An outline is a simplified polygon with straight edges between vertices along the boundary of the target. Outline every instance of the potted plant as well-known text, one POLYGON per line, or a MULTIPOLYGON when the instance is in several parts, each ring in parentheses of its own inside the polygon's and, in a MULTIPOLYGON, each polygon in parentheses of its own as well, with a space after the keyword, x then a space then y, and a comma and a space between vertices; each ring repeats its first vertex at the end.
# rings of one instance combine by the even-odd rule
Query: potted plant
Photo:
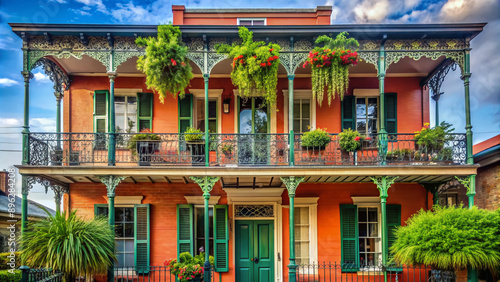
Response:
MULTIPOLYGON (((204 271, 203 266, 205 261, 203 252, 193 257, 189 252, 184 252, 179 255, 179 260, 175 259, 167 260, 164 263, 164 265, 170 268, 171 273, 175 275, 179 282, 194 282, 203 281, 204 271)), ((214 264, 214 257, 210 255, 209 260, 212 267, 214 264)))
POLYGON ((339 145, 341 149, 341 156, 343 160, 348 159, 350 160, 350 156, 353 155, 354 160, 353 161, 355 165, 357 162, 357 155, 356 151, 361 150, 363 141, 367 140, 371 140, 371 138, 362 136, 357 130, 354 131, 349 128, 339 133, 339 145))
POLYGON ((128 147, 131 151, 133 155, 138 154, 139 156, 139 166, 150 166, 151 158, 159 149, 161 138, 159 135, 152 133, 150 129, 142 129, 139 134, 135 134, 131 139, 129 143, 129 147, 128 147))
POLYGON ((183 97, 185 93, 185 88, 189 85, 190 81, 193 77, 192 69, 187 58, 188 49, 183 43, 181 38, 182 34, 178 26, 168 25, 159 25, 157 37, 139 37, 135 40, 138 47, 145 47, 145 56, 140 56, 137 61, 137 69, 146 74, 146 84, 148 88, 154 90, 160 94, 160 100, 163 104, 167 91, 175 96, 183 97))
POLYGON ((446 142, 452 140, 452 136, 450 134, 454 129, 451 124, 445 122, 441 122, 441 124, 432 128, 429 127, 429 123, 424 123, 424 125, 420 131, 416 131, 414 139, 415 139, 416 155, 418 155, 419 159, 423 161, 430 161, 435 160, 439 158, 438 156, 445 157, 444 153, 449 154, 446 156, 451 158, 450 153, 451 149, 446 152, 441 152, 444 147, 446 142))
POLYGON ((391 151, 387 152, 386 159, 387 161, 392 162, 409 162, 413 157, 415 153, 416 152, 412 149, 408 148, 404 148, 400 149, 395 149, 391 151))
POLYGON ((275 43, 266 43, 262 41, 253 41, 253 32, 249 31, 246 27, 239 27, 239 35, 242 41, 241 44, 218 44, 215 46, 217 53, 226 54, 233 59, 231 77, 232 82, 238 89, 240 97, 250 97, 261 92, 270 107, 276 107, 277 97, 278 68, 280 63, 279 54, 281 47, 275 43))
POLYGON ((229 158, 232 157, 233 153, 233 151, 234 149, 232 144, 224 144, 221 149, 221 152, 227 157, 225 158, 229 158))
POLYGON ((333 39, 325 35, 319 36, 315 43, 318 44, 324 43, 324 47, 316 47, 310 52, 307 60, 303 65, 304 68, 309 65, 311 66, 312 94, 320 106, 323 101, 325 89, 327 87, 328 103, 329 107, 333 98, 334 100, 336 93, 342 99, 348 88, 349 78, 348 79, 350 66, 356 65, 358 61, 358 55, 355 49, 359 47, 358 41, 353 38, 346 38, 347 32, 341 32, 333 39))
POLYGON ((203 132, 199 129, 191 127, 188 127, 184 134, 184 139, 186 142, 186 148, 190 153, 193 166, 194 165, 203 165, 205 162, 205 143, 203 139, 203 132))

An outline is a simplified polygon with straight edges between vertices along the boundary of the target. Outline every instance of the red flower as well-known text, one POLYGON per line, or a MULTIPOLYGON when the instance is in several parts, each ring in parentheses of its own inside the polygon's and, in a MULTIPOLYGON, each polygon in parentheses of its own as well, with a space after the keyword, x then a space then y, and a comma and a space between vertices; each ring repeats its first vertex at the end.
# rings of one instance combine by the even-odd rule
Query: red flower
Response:
POLYGON ((370 137, 366 137, 365 140, 370 141, 372 139, 370 137))
POLYGON ((183 66, 185 66, 187 65, 183 62, 181 62, 182 67, 183 66))
POLYGON ((361 139, 361 137, 359 136, 357 136, 353 139, 356 141, 360 141, 361 139))
POLYGON ((239 55, 238 57, 239 59, 243 58, 243 55, 239 55))
POLYGON ((244 64, 245 61, 242 59, 241 61, 240 59, 240 64, 244 64))
POLYGON ((266 63, 261 63, 261 65, 260 63, 261 67, 265 67, 266 65, 266 63))
POLYGON ((273 63, 269 62, 268 61, 267 66, 271 66, 272 64, 273 63))
POLYGON ((171 62, 174 67, 175 65, 176 67, 177 63, 172 57, 171 62))
POLYGON ((272 57, 274 58, 272 59, 276 59, 280 58, 276 55, 272 57))
POLYGON ((271 52, 275 50, 273 49, 272 47, 269 51, 271 52))

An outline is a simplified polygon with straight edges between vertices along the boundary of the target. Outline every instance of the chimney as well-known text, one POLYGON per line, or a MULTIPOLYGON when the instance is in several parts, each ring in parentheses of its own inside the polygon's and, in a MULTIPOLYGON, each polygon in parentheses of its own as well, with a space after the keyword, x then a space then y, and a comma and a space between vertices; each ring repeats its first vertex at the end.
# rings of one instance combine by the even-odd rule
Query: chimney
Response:
POLYGON ((172 5, 173 21, 173 25, 183 25, 184 23, 184 18, 185 6, 183 5, 172 5))
POLYGON ((0 171, 0 191, 6 196, 10 195, 9 194, 8 187, 8 181, 9 177, 8 176, 8 172, 4 170, 0 171))

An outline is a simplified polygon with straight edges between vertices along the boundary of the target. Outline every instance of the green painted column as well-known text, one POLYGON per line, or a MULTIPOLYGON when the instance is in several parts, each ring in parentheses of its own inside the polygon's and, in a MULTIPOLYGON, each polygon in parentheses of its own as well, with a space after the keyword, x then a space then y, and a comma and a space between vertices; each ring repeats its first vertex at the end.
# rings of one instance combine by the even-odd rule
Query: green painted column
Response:
POLYGON ((68 192, 68 189, 59 185, 52 185, 51 188, 52 189, 54 193, 54 197, 56 208, 56 213, 60 213, 61 211, 61 203, 63 195, 68 192))
POLYGON ((385 77, 386 73, 385 56, 385 50, 383 45, 382 45, 379 52, 378 67, 379 92, 380 98, 380 120, 379 125, 380 123, 380 128, 378 136, 378 145, 379 161, 381 165, 386 165, 386 158, 388 146, 388 139, 387 132, 385 126, 385 77))
MULTIPOLYGON (((382 264, 386 267, 388 263, 388 252, 389 254, 388 245, 388 239, 387 218, 386 205, 388 194, 388 190, 390 187, 398 177, 384 176, 377 177, 371 177, 372 181, 376 184, 380 194, 381 204, 381 230, 382 252, 382 264)), ((388 272, 384 271, 384 281, 387 281, 387 273, 388 272)))
POLYGON ((470 50, 466 50, 464 56, 464 68, 462 78, 464 80, 465 100, 465 109, 466 125, 465 130, 466 128, 467 150, 467 164, 474 164, 473 156, 472 152, 473 144, 473 137, 471 121, 470 104, 470 93, 469 89, 471 72, 470 74, 470 50))
POLYGON ((115 166, 116 145, 115 126, 115 106, 114 87, 114 83, 117 76, 117 72, 108 72, 108 74, 110 81, 109 107, 109 117, 108 115, 109 123, 109 127, 108 131, 109 135, 108 154, 108 166, 115 166))
POLYGON ((295 193, 298 186, 304 179, 304 177, 297 177, 292 176, 288 177, 281 177, 281 181, 285 184, 289 197, 289 235, 290 239, 289 246, 289 251, 290 255, 288 268, 289 282, 296 282, 296 271, 297 267, 295 257, 295 241, 294 218, 294 203, 295 193))
MULTIPOLYGON (((121 181, 127 177, 121 176, 107 175, 109 176, 97 176, 100 180, 106 187, 107 191, 108 203, 108 222, 114 233, 115 227, 115 208, 114 204, 115 192, 116 188, 121 181)), ((107 281, 112 282, 114 281, 114 263, 108 270, 107 281)))
POLYGON ((23 140, 22 157, 22 164, 29 164, 30 161, 29 156, 29 114, 29 81, 32 77, 31 71, 21 71, 24 78, 24 119, 22 135, 23 140))
POLYGON ((22 236, 25 232, 27 228, 28 220, 28 198, 29 190, 31 190, 33 182, 33 178, 30 176, 24 176, 23 174, 22 179, 22 193, 21 214, 21 234, 22 236))
POLYGON ((205 166, 209 167, 209 114, 209 103, 208 99, 209 85, 209 74, 204 74, 203 76, 204 80, 205 108, 205 150, 205 166))
POLYGON ((289 115, 288 119, 289 127, 289 144, 290 148, 289 150, 290 156, 290 160, 289 162, 290 166, 294 166, 294 129, 294 96, 294 79, 295 75, 288 75, 289 93, 289 115))
POLYGON ((56 133, 58 133, 57 140, 57 148, 60 149, 61 149, 61 141, 62 137, 60 133, 61 133, 61 101, 63 97, 63 94, 61 93, 55 92, 54 94, 56 98, 56 133))
POLYGON ((204 203, 204 219, 205 253, 204 276, 204 281, 211 281, 211 271, 210 273, 211 268, 209 258, 209 206, 210 192, 212 191, 213 187, 217 181, 219 181, 220 177, 213 177, 205 176, 203 177, 190 177, 193 181, 199 185, 203 193, 204 203))
POLYGON ((439 96, 438 94, 434 100, 435 100, 435 126, 438 126, 439 124, 439 96))

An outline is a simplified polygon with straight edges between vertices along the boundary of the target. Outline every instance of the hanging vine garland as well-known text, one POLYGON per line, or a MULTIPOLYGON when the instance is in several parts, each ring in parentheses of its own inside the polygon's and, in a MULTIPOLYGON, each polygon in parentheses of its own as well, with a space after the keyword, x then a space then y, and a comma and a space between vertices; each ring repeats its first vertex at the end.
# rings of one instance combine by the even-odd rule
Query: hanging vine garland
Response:
POLYGON ((274 43, 266 44, 262 41, 253 42, 253 32, 249 31, 246 27, 239 27, 239 36, 242 40, 242 44, 219 44, 215 46, 217 53, 226 54, 233 59, 231 76, 232 82, 238 89, 241 97, 250 97, 258 93, 262 93, 267 103, 272 107, 276 107, 277 97, 277 80, 278 68, 280 63, 279 56, 279 52, 281 48, 278 44, 274 43))
POLYGON ((188 49, 183 43, 181 39, 181 32, 179 26, 167 25, 160 25, 158 28, 158 33, 157 37, 137 37, 136 42, 137 46, 145 47, 145 56, 140 56, 137 61, 137 68, 147 75, 146 84, 148 88, 154 90, 159 93, 160 100, 163 104, 167 92, 171 93, 174 97, 178 95, 183 98, 185 92, 185 88, 189 85, 190 81, 193 77, 192 69, 187 58, 188 49))
POLYGON ((342 99, 348 88, 349 80, 349 67, 358 63, 358 55, 356 51, 359 46, 358 41, 353 38, 346 38, 347 32, 338 33, 337 38, 333 39, 325 35, 321 36, 314 42, 318 44, 324 43, 324 47, 316 47, 310 52, 307 60, 303 65, 304 69, 307 65, 311 65, 312 94, 320 106, 323 102, 325 91, 325 87, 327 87, 328 105, 331 106, 331 101, 335 98, 336 94, 342 99))

